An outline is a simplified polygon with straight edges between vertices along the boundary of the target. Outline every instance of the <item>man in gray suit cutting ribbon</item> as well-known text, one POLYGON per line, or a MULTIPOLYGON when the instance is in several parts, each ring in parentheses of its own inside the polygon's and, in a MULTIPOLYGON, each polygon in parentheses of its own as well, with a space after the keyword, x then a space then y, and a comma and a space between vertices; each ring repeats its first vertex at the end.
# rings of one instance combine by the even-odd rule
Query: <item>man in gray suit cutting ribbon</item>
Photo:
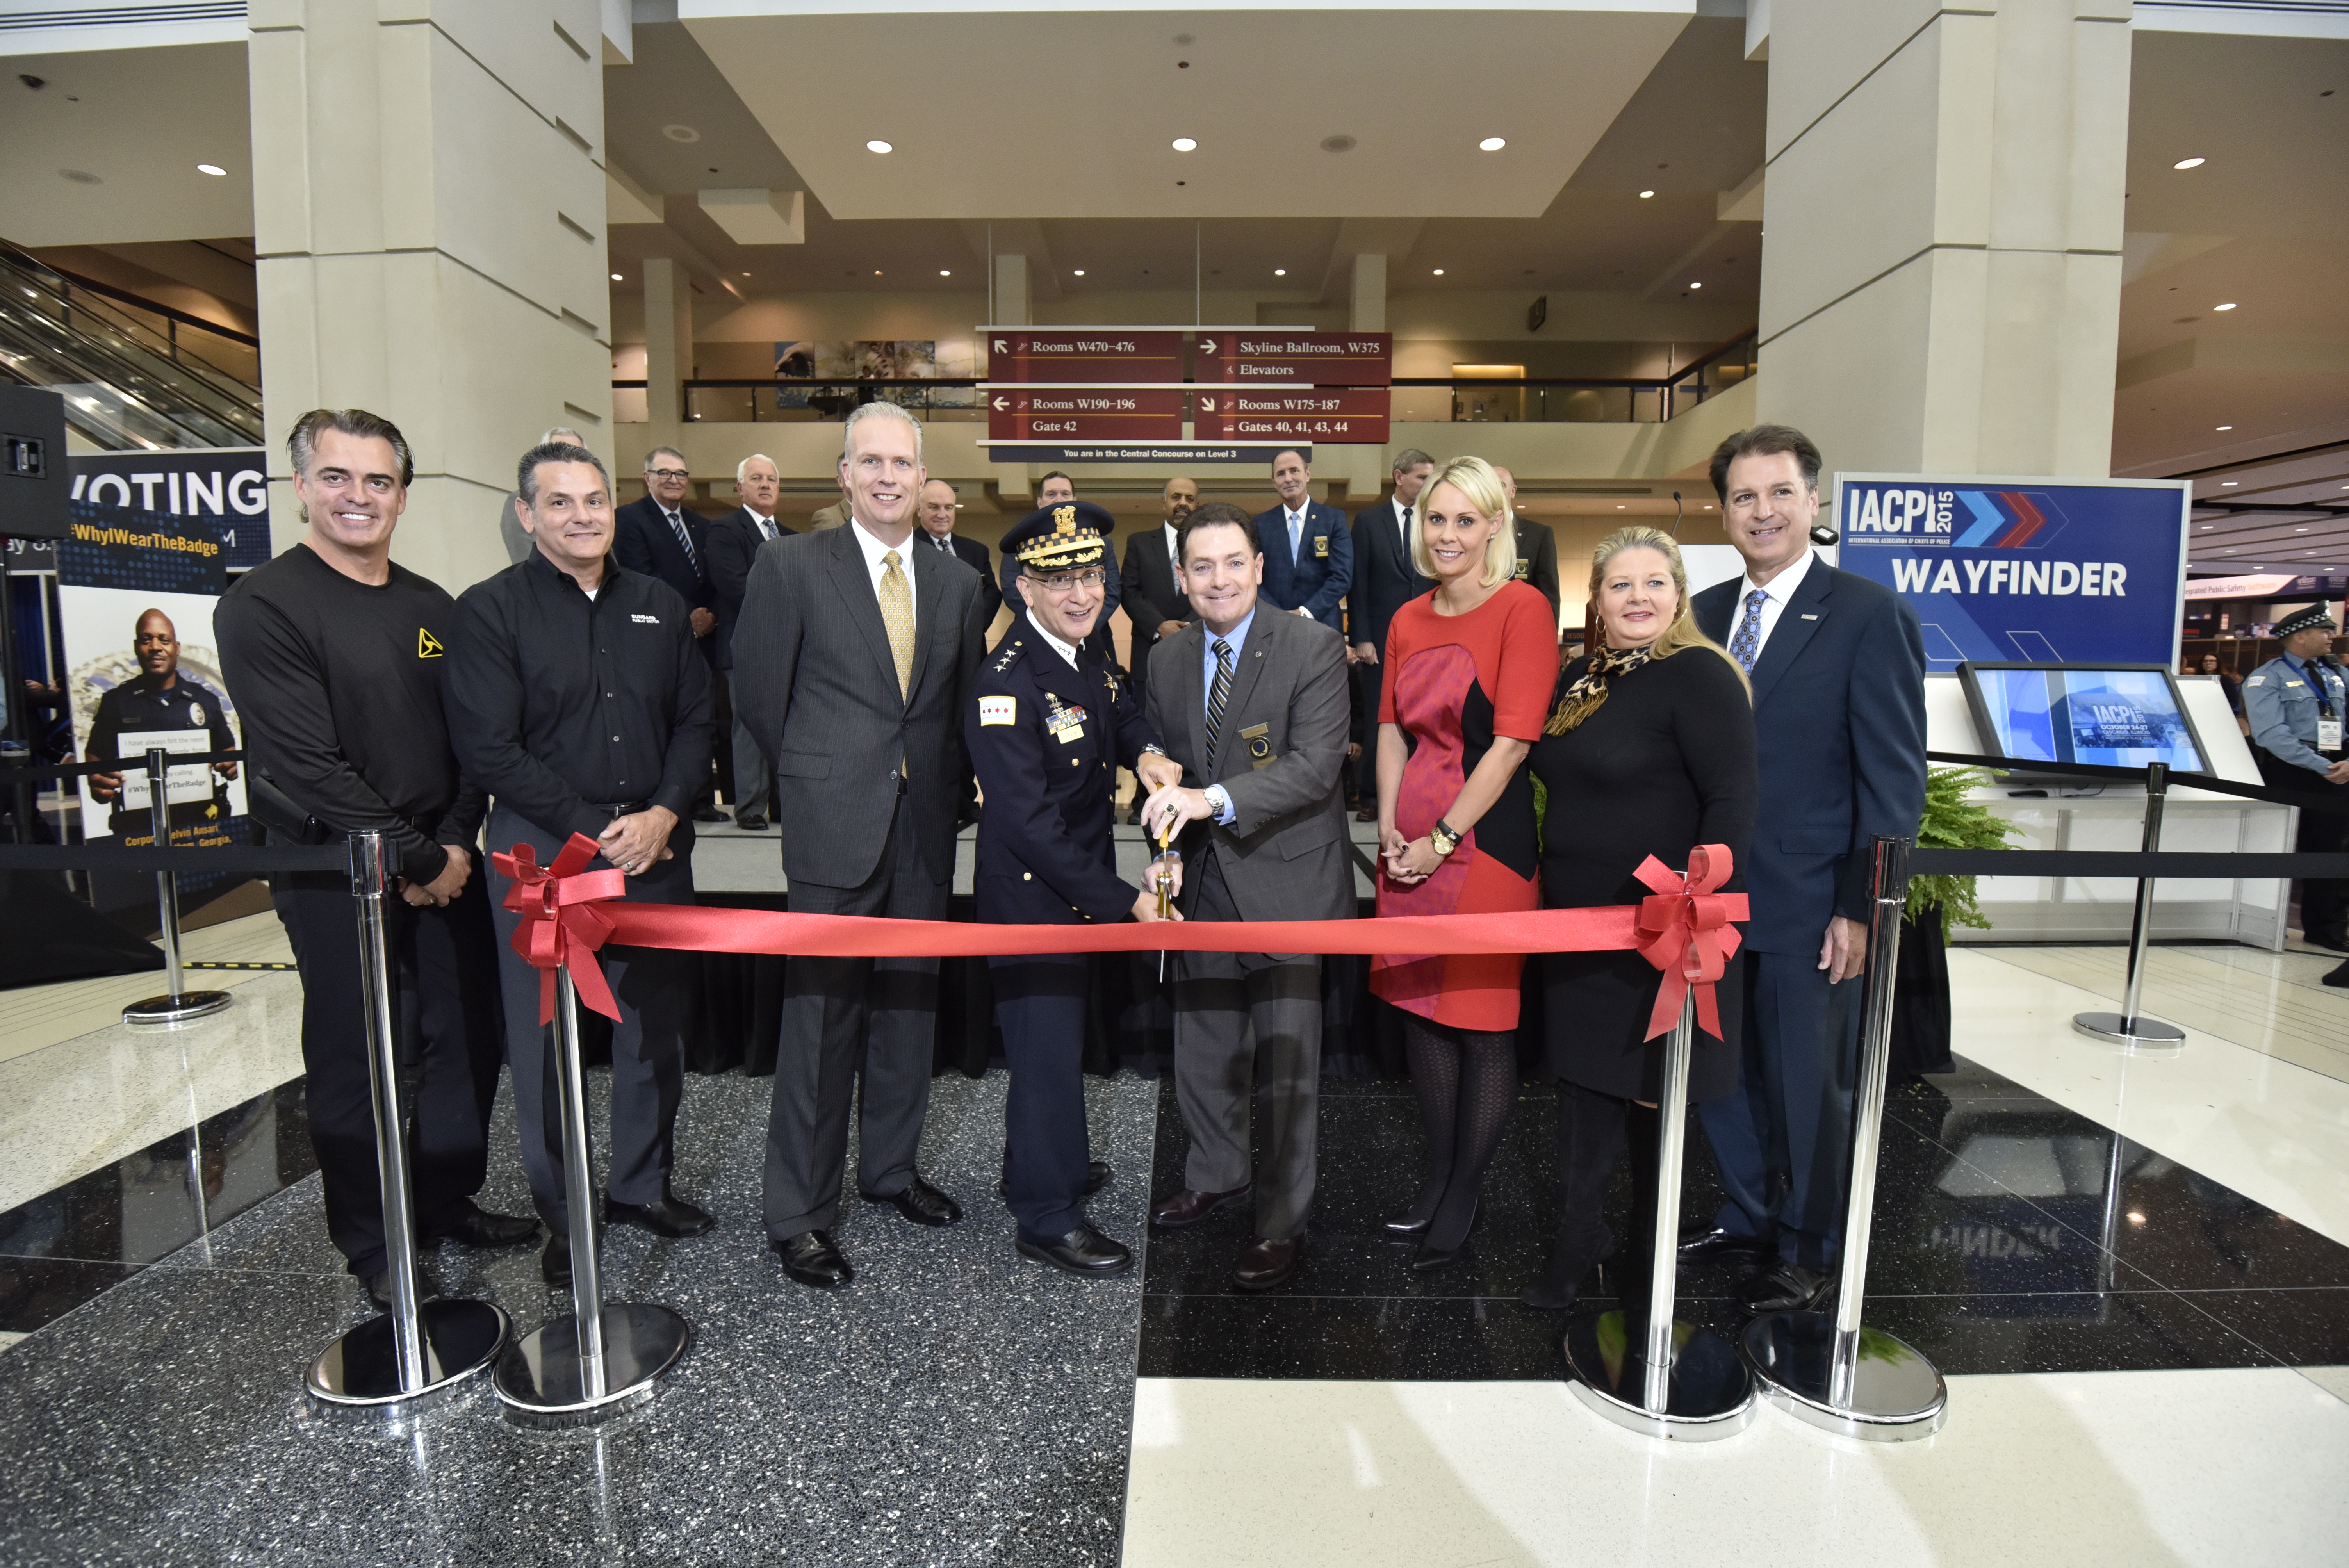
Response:
MULTIPOLYGON (((1341 785, 1350 728, 1345 652, 1340 634, 1311 618, 1258 611, 1264 562, 1251 519, 1237 506, 1213 502, 1194 511, 1177 532, 1180 582, 1198 619, 1159 642, 1150 660, 1147 712, 1185 780, 1156 791, 1144 806, 1143 823, 1156 836, 1179 828, 1186 866, 1183 912, 1187 920, 1315 920, 1346 918, 1357 913, 1341 785)), ((1261 1108, 1255 1138, 1264 1155, 1254 1186, 1254 1235, 1231 1276, 1240 1290, 1270 1290, 1295 1274, 1314 1188, 1321 1015, 1320 960, 1313 954, 1180 954, 1174 989, 1176 1094, 1191 1142, 1184 1189, 1154 1203, 1151 1222, 1164 1229, 1186 1226, 1250 1195, 1250 1090, 1261 1108)))
MULTIPOLYGON (((941 921, 947 917, 964 762, 961 705, 984 650, 979 575, 956 556, 913 545, 916 498, 924 482, 921 427, 897 406, 881 401, 859 407, 845 424, 840 474, 851 516, 844 527, 772 540, 759 547, 732 638, 737 710, 774 769, 776 815, 792 911, 941 921)), ((819 1289, 849 1284, 854 1272, 831 1236, 840 1201, 849 1112, 861 1067, 859 1193, 920 1225, 952 1225, 960 1207, 921 1178, 915 1165, 928 1096, 935 1027, 937 958, 797 959, 788 965, 765 1168, 764 1213, 771 1242, 792 1279, 819 1289)))

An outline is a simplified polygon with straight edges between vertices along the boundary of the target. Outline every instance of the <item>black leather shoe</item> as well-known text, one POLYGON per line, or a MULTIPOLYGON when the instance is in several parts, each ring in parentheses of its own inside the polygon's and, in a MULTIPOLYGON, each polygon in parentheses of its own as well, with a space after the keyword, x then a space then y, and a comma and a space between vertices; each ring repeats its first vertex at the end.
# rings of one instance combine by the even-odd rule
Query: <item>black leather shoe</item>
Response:
POLYGON ((700 823, 718 823, 730 820, 724 811, 712 807, 698 810, 692 812, 692 820, 700 823))
POLYGON ((852 1284, 854 1273, 828 1233, 819 1230, 802 1233, 781 1242, 770 1237, 770 1247, 781 1260, 788 1276, 801 1284, 818 1289, 837 1289, 852 1284))
POLYGON ((1054 1242, 1034 1242, 1023 1233, 1017 1237, 1016 1245, 1019 1255, 1039 1262, 1050 1264, 1067 1272, 1083 1276, 1100 1276, 1126 1271, 1133 1262, 1130 1249, 1099 1233, 1088 1223, 1081 1223, 1054 1242))
MULTIPOLYGON (((392 1310, 390 1272, 388 1266, 383 1270, 367 1276, 361 1282, 369 1298, 379 1310, 388 1313, 392 1310)), ((442 1293, 437 1279, 428 1268, 419 1265, 415 1272, 417 1298, 419 1305, 440 1297, 442 1293)))
POLYGON ((963 1217, 962 1210, 953 1199, 932 1186, 916 1173, 910 1178, 907 1187, 896 1193, 885 1195, 861 1194, 868 1202, 891 1204, 909 1222, 926 1226, 941 1227, 958 1223, 963 1217))
POLYGON ((1286 1283, 1295 1274, 1301 1256, 1301 1237, 1279 1239, 1258 1239, 1242 1252, 1231 1276, 1234 1287, 1246 1292, 1268 1291, 1286 1283))
POLYGON ((541 1266, 543 1279, 551 1288, 568 1289, 572 1283, 571 1245, 567 1233, 557 1231, 551 1233, 545 1246, 542 1251, 541 1266))
MULTIPOLYGON (((1092 1196, 1107 1185, 1112 1177, 1112 1170, 1106 1161, 1095 1160, 1089 1161, 1087 1179, 1081 1189, 1081 1196, 1092 1196)), ((999 1181, 997 1191, 999 1197, 1008 1198, 1008 1170, 1006 1176, 999 1181)))
POLYGON ((1677 1248, 1679 1263, 1683 1265, 1713 1263, 1750 1264, 1758 1263, 1766 1250, 1765 1244, 1754 1239, 1738 1235, 1717 1226, 1682 1231, 1677 1248))
POLYGON ((1563 1248, 1554 1244, 1543 1272, 1523 1288, 1519 1297, 1527 1306, 1545 1311, 1563 1311, 1571 1308, 1585 1281, 1596 1271, 1602 1294, 1606 1285, 1606 1260, 1616 1254, 1611 1240, 1595 1258, 1585 1247, 1563 1248))
POLYGON ((1253 1186, 1245 1184, 1238 1188, 1217 1192, 1204 1191, 1185 1188, 1154 1203, 1149 1216, 1152 1226, 1166 1229, 1180 1229, 1200 1222, 1220 1209, 1250 1197, 1253 1186))
POLYGON ((1838 1284, 1838 1274, 1820 1272, 1781 1260, 1749 1282, 1742 1295, 1746 1310, 1758 1315, 1776 1313, 1819 1311, 1835 1297, 1838 1284))
POLYGON ((2322 977, 2322 984, 2331 987, 2349 988, 2349 963, 2344 963, 2322 977))
POLYGON ((1409 1266, 1413 1272, 1422 1274, 1440 1272, 1454 1266, 1467 1257, 1470 1248, 1464 1238, 1460 1244, 1448 1250, 1435 1249, 1423 1241, 1415 1247, 1409 1266))
POLYGON ((484 1212, 468 1198, 452 1206, 437 1223, 419 1238, 422 1245, 447 1240, 474 1248, 496 1248, 525 1244, 535 1238, 539 1226, 535 1216, 511 1216, 484 1212))
POLYGON ((767 830, 770 824, 763 815, 752 813, 738 816, 735 820, 735 826, 742 831, 761 832, 767 830))
POLYGON ((680 1238, 703 1234, 715 1227, 714 1217, 697 1206, 667 1193, 652 1204, 637 1205, 613 1199, 606 1194, 604 1215, 607 1222, 633 1224, 667 1237, 680 1238))

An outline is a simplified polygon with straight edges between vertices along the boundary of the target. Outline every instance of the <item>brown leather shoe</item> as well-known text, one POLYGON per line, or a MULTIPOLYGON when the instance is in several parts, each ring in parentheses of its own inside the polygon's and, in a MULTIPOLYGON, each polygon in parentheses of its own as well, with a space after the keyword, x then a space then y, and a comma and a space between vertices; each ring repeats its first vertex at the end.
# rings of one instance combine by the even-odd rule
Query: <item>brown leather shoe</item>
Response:
POLYGON ((1301 1253, 1301 1238, 1257 1239, 1243 1251, 1232 1274, 1233 1284, 1239 1290, 1250 1292, 1268 1291, 1287 1282, 1295 1274, 1301 1253))
POLYGON ((1186 1188, 1154 1203, 1149 1222, 1157 1228, 1176 1229, 1195 1224, 1227 1204, 1247 1198, 1253 1190, 1246 1184, 1241 1188, 1219 1192, 1201 1191, 1186 1188))

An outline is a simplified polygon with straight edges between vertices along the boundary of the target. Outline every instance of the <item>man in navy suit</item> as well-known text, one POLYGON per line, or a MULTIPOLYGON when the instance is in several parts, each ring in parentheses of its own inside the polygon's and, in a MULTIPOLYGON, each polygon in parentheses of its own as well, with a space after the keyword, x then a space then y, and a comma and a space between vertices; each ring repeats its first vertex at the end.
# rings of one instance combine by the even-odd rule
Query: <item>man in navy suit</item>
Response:
POLYGON ((1253 518, 1265 562, 1260 597, 1277 609, 1304 614, 1342 633, 1340 606, 1351 584, 1353 567, 1352 540, 1342 511, 1309 498, 1309 468, 1301 450, 1285 449, 1274 455, 1272 480, 1281 504, 1253 518))
MULTIPOLYGON (((716 595, 707 557, 707 521, 684 507, 692 477, 682 453, 663 446, 647 453, 643 466, 647 495, 617 511, 614 553, 623 570, 657 577, 675 590, 689 608, 689 623, 703 655, 715 666, 716 595)), ((716 777, 714 767, 693 803, 692 819, 698 823, 726 820, 715 804, 716 777)), ((730 733, 730 706, 718 717, 721 733, 730 733)))
MULTIPOLYGON (((777 465, 764 454, 754 454, 737 464, 736 490, 742 504, 731 514, 711 521, 706 529, 704 555, 713 589, 717 625, 708 643, 719 676, 719 690, 730 690, 732 666, 731 636, 740 618, 748 578, 759 549, 769 541, 796 532, 775 520, 781 482, 777 465)), ((771 772, 743 717, 729 700, 730 740, 720 771, 730 782, 729 796, 738 827, 753 831, 766 830, 771 772)))
MULTIPOLYGON (((1408 540, 1416 516, 1416 500, 1433 471, 1433 459, 1417 449, 1405 448, 1395 454, 1392 468, 1392 497, 1355 515, 1350 542, 1355 577, 1349 593, 1350 637, 1359 727, 1362 735, 1375 737, 1383 674, 1381 666, 1388 629, 1396 612, 1406 603, 1435 587, 1433 581, 1420 574, 1413 564, 1408 540)), ((1356 762, 1355 786, 1361 799, 1358 820, 1377 820, 1375 748, 1366 744, 1356 762)))
POLYGON ((1914 611, 1883 586, 1821 562, 1809 550, 1822 456, 1806 436, 1788 427, 1762 425, 1730 437, 1710 465, 1727 534, 1747 565, 1744 576, 1693 596, 1695 622, 1751 675, 1758 741, 1759 807, 1745 878, 1751 907, 1740 1089, 1700 1107, 1728 1200, 1709 1229, 1682 1240, 1682 1259, 1756 1263, 1743 1298, 1754 1313, 1820 1309, 1834 1293, 1845 1218, 1859 1005, 1869 908, 1869 844, 1874 836, 1914 837, 1921 815, 1927 774, 1921 635, 1914 611))

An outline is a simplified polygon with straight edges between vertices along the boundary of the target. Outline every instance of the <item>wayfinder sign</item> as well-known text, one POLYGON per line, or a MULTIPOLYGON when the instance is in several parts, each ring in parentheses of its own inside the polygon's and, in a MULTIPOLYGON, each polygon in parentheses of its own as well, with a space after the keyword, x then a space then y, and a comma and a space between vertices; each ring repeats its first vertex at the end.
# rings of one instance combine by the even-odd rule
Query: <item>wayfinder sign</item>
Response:
POLYGON ((1893 590, 1917 611, 1930 670, 1946 673, 1961 661, 2172 664, 2180 636, 2190 484, 2167 480, 2094 480, 1837 474, 1835 483, 1841 566, 1893 590))

